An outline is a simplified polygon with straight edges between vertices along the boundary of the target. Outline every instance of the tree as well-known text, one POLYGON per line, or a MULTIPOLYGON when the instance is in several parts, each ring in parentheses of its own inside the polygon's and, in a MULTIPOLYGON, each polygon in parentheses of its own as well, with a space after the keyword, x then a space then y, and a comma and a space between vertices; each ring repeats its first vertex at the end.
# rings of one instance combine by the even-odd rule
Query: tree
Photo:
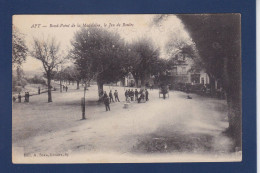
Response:
POLYGON ((22 33, 20 33, 18 29, 14 26, 13 25, 12 42, 12 65, 13 69, 12 70, 12 86, 14 91, 17 84, 23 83, 25 82, 22 82, 23 75, 23 71, 21 68, 22 63, 25 62, 27 56, 28 50, 28 49, 25 43, 24 36, 22 33), (16 70, 16 77, 14 76, 13 71, 16 70))
POLYGON ((19 32, 19 30, 15 27, 13 27, 12 40, 12 62, 13 66, 19 66, 24 62, 25 62, 28 51, 28 49, 25 43, 24 36, 23 34, 19 32))
POLYGON ((32 51, 30 51, 31 56, 41 61, 44 69, 47 80, 48 90, 48 102, 52 102, 51 87, 51 79, 53 78, 54 74, 54 69, 65 60, 59 54, 60 47, 59 44, 58 45, 53 37, 52 39, 40 40, 34 37, 33 47, 32 51))
POLYGON ((128 59, 132 62, 128 63, 131 64, 131 69, 130 69, 137 84, 137 80, 141 80, 141 85, 144 86, 146 81, 150 76, 151 75, 157 75, 162 68, 159 68, 163 66, 160 66, 162 62, 162 61, 159 57, 159 50, 155 48, 152 44, 151 40, 150 40, 146 38, 142 38, 130 45, 130 53, 131 57, 128 59))
POLYGON ((210 15, 177 15, 181 19, 190 35, 195 43, 202 63, 203 68, 205 68, 211 79, 220 80, 222 81, 224 90, 226 90, 228 109, 229 126, 225 133, 232 138, 234 142, 234 146, 233 149, 238 146, 241 150, 241 79, 241 35, 240 14, 212 14, 210 15))
POLYGON ((61 72, 63 73, 62 77, 63 75, 63 80, 69 81, 69 83, 72 82, 76 81, 77 85, 77 88, 75 89, 79 89, 79 84, 82 79, 84 81, 85 78, 82 78, 82 74, 81 76, 77 66, 75 65, 71 65, 67 67, 61 72))
POLYGON ((81 75, 81 77, 89 81, 90 80, 95 78, 97 80, 98 88, 98 94, 100 99, 103 92, 103 84, 110 82, 115 82, 119 80, 126 74, 125 64, 125 46, 124 42, 117 33, 110 32, 104 29, 100 28, 83 28, 75 33, 74 37, 71 43, 72 44, 72 48, 70 52, 70 57, 75 60, 75 63, 81 75))

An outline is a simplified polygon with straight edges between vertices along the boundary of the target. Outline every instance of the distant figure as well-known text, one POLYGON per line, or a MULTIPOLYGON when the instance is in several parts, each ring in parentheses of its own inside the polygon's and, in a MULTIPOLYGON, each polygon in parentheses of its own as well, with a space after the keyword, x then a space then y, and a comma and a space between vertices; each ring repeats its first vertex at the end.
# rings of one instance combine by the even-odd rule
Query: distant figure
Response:
POLYGON ((17 101, 16 100, 16 97, 14 95, 13 97, 13 102, 17 101))
POLYGON ((21 103, 21 94, 19 92, 18 97, 18 102, 21 103))
POLYGON ((114 102, 112 91, 113 90, 110 90, 109 95, 110 104, 112 101, 114 102))
POLYGON ((135 95, 135 101, 137 101, 138 97, 138 92, 136 88, 134 93, 135 95))
POLYGON ((187 98, 188 99, 192 99, 192 97, 188 95, 187 98))
POLYGON ((38 87, 38 93, 40 96, 41 91, 40 87, 38 87))
POLYGON ((29 96, 30 98, 29 92, 27 92, 27 102, 29 102, 29 96))
POLYGON ((65 90, 65 86, 63 84, 63 90, 65 90))
POLYGON ((118 95, 118 93, 116 89, 114 93, 116 103, 117 101, 120 102, 118 95))
POLYGON ((131 101, 134 101, 134 93, 133 88, 130 92, 130 95, 131 101))
POLYGON ((149 93, 147 89, 145 89, 145 97, 147 102, 149 99, 148 97, 149 93))
POLYGON ((144 99, 144 94, 142 90, 140 92, 140 97, 138 98, 138 102, 139 104, 141 100, 144 99))
POLYGON ((29 92, 25 92, 25 97, 24 102, 29 102, 29 92))
POLYGON ((128 94, 128 90, 126 90, 125 93, 125 97, 126 101, 127 101, 129 93, 128 94))
POLYGON ((108 96, 105 90, 103 98, 106 110, 106 111, 110 111, 109 100, 108 96))
POLYGON ((68 86, 65 87, 67 93, 68 90, 68 86))
POLYGON ((27 92, 25 92, 24 98, 24 102, 27 102, 27 92))

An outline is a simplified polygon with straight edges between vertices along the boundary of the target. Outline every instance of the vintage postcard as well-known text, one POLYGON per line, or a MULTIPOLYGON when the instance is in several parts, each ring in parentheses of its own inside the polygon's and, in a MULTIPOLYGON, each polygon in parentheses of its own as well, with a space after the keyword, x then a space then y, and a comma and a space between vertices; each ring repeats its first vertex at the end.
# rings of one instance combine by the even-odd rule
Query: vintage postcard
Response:
POLYGON ((234 13, 225 14, 146 14, 98 15, 13 15, 12 38, 12 158, 13 163, 149 163, 172 162, 237 162, 242 161, 242 151, 241 54, 241 15, 234 13))

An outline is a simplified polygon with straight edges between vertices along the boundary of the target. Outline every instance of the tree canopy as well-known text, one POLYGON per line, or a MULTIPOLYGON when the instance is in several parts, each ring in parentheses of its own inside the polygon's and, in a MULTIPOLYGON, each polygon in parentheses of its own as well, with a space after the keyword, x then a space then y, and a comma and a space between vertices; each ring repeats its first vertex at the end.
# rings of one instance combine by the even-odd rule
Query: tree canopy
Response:
POLYGON ((212 78, 219 80, 223 83, 223 87, 226 92, 227 96, 227 100, 229 108, 229 123, 228 134, 234 138, 235 146, 241 147, 241 25, 240 14, 213 14, 209 15, 203 14, 198 15, 177 15, 182 21, 196 45, 203 67, 210 76, 212 78))
POLYGON ((17 28, 13 27, 12 40, 12 64, 18 66, 19 66, 24 62, 25 62, 27 54, 28 54, 28 49, 25 43, 25 41, 22 33, 19 32, 17 28))

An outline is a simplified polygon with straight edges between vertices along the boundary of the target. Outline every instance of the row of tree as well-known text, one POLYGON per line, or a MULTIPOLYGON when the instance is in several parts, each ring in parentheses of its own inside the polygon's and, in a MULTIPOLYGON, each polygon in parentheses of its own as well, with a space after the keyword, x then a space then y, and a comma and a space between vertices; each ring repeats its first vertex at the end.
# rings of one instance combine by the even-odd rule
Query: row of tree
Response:
MULTIPOLYGON (((235 147, 241 147, 241 50, 241 40, 240 17, 238 14, 217 14, 215 15, 176 15, 181 19, 189 33, 194 43, 189 46, 182 43, 178 43, 180 51, 188 53, 198 67, 205 69, 212 80, 218 80, 222 82, 227 95, 229 126, 227 132, 234 140, 235 147)), ((154 47, 151 41, 147 38, 140 39, 130 44, 124 41, 119 34, 105 30, 101 28, 84 28, 75 33, 73 40, 71 42, 72 47, 67 57, 74 61, 74 66, 67 70, 73 69, 74 74, 71 72, 66 78, 87 82, 93 79, 97 80, 100 97, 103 89, 103 84, 110 82, 115 82, 120 80, 131 71, 136 81, 140 79, 143 86, 146 80, 150 75, 154 75, 158 80, 163 76, 164 72, 168 70, 174 60, 164 60, 159 58, 159 50, 154 47)), ((59 54, 59 45, 54 39, 44 40, 34 39, 33 48, 30 55, 42 62, 46 75, 48 83, 48 101, 51 102, 51 91, 50 83, 58 66, 64 61, 65 57, 59 54)), ((28 50, 19 34, 14 31, 13 38, 13 64, 20 64, 25 60, 28 50)), ((161 16, 153 24, 158 24, 167 17, 161 16)), ((176 41, 169 41, 169 48, 172 44, 176 45, 176 41)))
POLYGON ((166 60, 161 59, 159 56, 159 50, 155 48, 151 41, 147 38, 143 38, 136 41, 130 44, 125 42, 120 36, 119 34, 103 29, 99 28, 89 28, 87 29, 83 28, 77 32, 71 42, 72 46, 69 56, 74 62, 79 73, 79 79, 86 81, 94 79, 97 81, 98 87, 98 93, 100 98, 103 91, 103 85, 107 83, 120 81, 130 72, 132 73, 136 81, 137 82, 139 79, 144 87, 146 79, 150 77, 150 75, 158 76, 164 72, 167 65, 166 60))

